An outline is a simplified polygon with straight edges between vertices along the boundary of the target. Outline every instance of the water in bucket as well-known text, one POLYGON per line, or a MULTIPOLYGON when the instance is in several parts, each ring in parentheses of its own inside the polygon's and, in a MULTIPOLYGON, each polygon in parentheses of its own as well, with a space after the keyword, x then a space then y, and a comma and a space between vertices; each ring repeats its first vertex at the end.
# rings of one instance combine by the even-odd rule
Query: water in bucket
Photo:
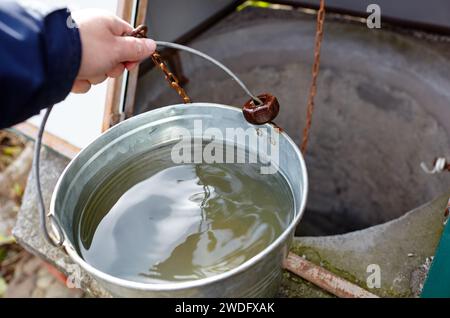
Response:
POLYGON ((84 260, 96 268, 116 277, 138 282, 151 283, 177 282, 201 279, 222 273, 238 266, 262 251, 284 231, 293 218, 294 203, 290 188, 281 173, 265 175, 260 173, 260 164, 218 163, 174 164, 170 156, 173 145, 169 144, 152 151, 137 155, 112 173, 99 173, 95 188, 85 190, 83 207, 76 224, 75 235, 78 239, 77 249, 84 260))

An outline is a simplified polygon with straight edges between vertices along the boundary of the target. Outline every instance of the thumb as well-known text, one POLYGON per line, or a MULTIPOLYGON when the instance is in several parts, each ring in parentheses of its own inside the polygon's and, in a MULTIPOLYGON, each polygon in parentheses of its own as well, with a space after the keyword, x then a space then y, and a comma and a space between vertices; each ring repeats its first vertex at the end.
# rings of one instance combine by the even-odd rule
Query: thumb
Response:
POLYGON ((147 58, 152 54, 153 54, 156 48, 156 42, 150 39, 141 39, 127 36, 125 37, 120 37, 118 40, 119 63, 130 62, 135 62, 143 60, 147 58))

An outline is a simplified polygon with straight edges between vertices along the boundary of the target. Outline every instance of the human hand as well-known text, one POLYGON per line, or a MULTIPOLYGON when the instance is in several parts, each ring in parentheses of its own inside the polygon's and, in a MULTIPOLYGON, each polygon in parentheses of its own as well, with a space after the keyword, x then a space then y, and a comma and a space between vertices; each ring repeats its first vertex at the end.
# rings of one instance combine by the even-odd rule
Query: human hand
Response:
POLYGON ((72 89, 72 93, 86 93, 91 87, 104 81, 109 77, 116 78, 120 76, 126 69, 131 70, 137 66, 139 62, 148 57, 155 51, 156 45, 154 41, 150 39, 140 39, 124 35, 129 33, 134 29, 128 23, 114 15, 106 11, 89 9, 72 12, 72 17, 79 29, 82 46, 82 57, 81 66, 79 72, 72 89))

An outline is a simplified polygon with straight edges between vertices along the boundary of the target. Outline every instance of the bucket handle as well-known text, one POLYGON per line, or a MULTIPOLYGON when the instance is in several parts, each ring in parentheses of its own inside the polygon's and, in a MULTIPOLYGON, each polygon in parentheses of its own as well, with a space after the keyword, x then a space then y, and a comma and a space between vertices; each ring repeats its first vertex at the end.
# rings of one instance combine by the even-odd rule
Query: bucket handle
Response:
MULTIPOLYGON (((45 113, 38 132, 35 145, 33 165, 33 172, 36 183, 36 188, 38 200, 38 207, 40 218, 40 227, 47 242, 55 247, 61 247, 64 243, 65 235, 59 222, 55 215, 50 212, 46 214, 46 209, 41 187, 40 176, 40 154, 42 146, 42 140, 46 124, 53 107, 53 106, 48 107, 45 113), (53 232, 51 235, 47 224, 47 217, 53 232)), ((220 68, 239 84, 239 85, 257 106, 264 104, 259 97, 251 93, 251 92, 243 82, 229 69, 221 63, 208 55, 195 49, 175 43, 160 41, 155 41, 157 45, 185 51, 198 56, 214 64, 220 68)))
POLYGON ((231 70, 221 63, 215 59, 208 55, 202 52, 187 46, 182 45, 180 44, 163 41, 154 41, 158 46, 162 46, 170 48, 187 52, 200 57, 212 63, 221 69, 235 81, 253 101, 256 101, 256 104, 262 105, 263 101, 257 96, 252 93, 247 87, 239 78, 238 76, 234 74, 231 70))

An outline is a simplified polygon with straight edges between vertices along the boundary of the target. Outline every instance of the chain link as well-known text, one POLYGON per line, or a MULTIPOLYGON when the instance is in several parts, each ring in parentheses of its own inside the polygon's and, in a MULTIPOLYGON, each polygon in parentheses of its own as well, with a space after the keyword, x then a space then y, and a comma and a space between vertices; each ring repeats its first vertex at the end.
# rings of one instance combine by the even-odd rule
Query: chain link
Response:
POLYGON ((306 122, 305 127, 303 133, 303 137, 301 146, 301 150, 304 155, 307 149, 308 141, 311 127, 314 108, 314 101, 317 91, 317 81, 319 70, 320 64, 320 60, 321 44, 323 36, 323 31, 325 16, 325 0, 320 0, 320 7, 317 16, 317 27, 315 41, 314 58, 314 62, 312 70, 312 80, 308 99, 307 110, 306 122))
MULTIPOLYGON (((152 60, 157 67, 163 72, 168 83, 171 88, 173 88, 182 99, 185 104, 191 103, 191 100, 184 89, 181 86, 178 79, 169 69, 169 68, 159 53, 155 51, 151 56, 152 60)), ((136 29, 132 31, 129 35, 138 38, 146 38, 147 36, 148 28, 143 25, 139 25, 136 29)))
POLYGON ((155 52, 151 57, 156 66, 158 66, 164 74, 166 79, 170 86, 171 87, 175 90, 182 99, 184 103, 191 103, 191 100, 184 89, 180 86, 179 81, 175 75, 171 72, 159 53, 155 52))

